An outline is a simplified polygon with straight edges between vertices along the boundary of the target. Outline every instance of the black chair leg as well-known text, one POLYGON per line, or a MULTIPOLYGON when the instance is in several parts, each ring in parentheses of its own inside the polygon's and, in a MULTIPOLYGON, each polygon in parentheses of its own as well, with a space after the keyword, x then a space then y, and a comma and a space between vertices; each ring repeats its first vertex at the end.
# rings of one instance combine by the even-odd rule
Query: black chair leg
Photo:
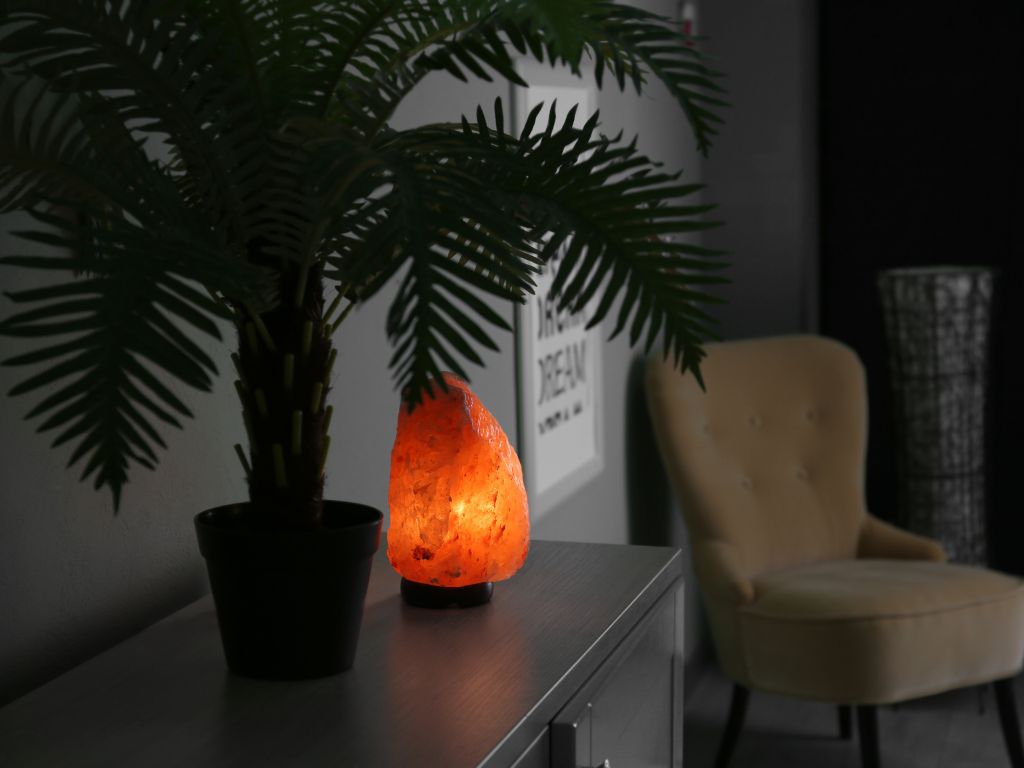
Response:
POLYGON ((1018 718, 1012 679, 1005 679, 993 682, 1002 731, 1009 755, 1012 768, 1024 768, 1024 750, 1018 718))
POLYGON ((838 716, 838 723, 840 738, 843 740, 850 740, 852 736, 852 714, 851 707, 847 705, 841 705, 837 708, 838 716))
POLYGON ((863 768, 880 768, 880 757, 877 724, 877 710, 875 706, 857 706, 857 715, 862 764, 863 768))
POLYGON ((734 684, 729 713, 725 729, 715 761, 715 768, 727 768, 735 748, 737 740, 745 719, 750 693, 749 689, 734 684))

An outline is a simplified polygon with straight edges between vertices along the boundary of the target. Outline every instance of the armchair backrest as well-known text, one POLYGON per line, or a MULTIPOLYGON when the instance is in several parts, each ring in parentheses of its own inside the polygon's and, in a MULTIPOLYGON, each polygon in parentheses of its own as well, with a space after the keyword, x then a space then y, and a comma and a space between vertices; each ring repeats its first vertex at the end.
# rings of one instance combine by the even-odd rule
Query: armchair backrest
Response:
POLYGON ((854 351, 833 340, 812 336, 789 336, 708 345, 702 370, 707 392, 702 391, 692 375, 681 376, 669 362, 652 358, 647 371, 647 392, 655 430, 673 487, 682 505, 701 581, 721 581, 727 574, 701 573, 701 564, 723 563, 721 556, 707 556, 715 548, 727 547, 729 565, 749 580, 761 572, 818 561, 856 557, 858 535, 865 516, 864 471, 866 444, 866 391, 864 370, 854 351))

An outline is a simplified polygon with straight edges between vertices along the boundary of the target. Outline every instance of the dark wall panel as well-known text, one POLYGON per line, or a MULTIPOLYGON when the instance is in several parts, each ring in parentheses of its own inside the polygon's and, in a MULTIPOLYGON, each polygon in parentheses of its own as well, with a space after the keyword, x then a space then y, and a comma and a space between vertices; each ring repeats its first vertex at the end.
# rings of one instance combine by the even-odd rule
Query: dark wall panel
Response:
POLYGON ((823 332, 852 344, 868 366, 871 409, 868 480, 869 502, 874 512, 890 518, 895 516, 896 481, 882 319, 875 281, 879 269, 897 266, 936 264, 987 264, 1000 268, 993 379, 991 534, 993 564, 1024 574, 1024 514, 1018 480, 1024 419, 1024 383, 1018 334, 1024 329, 1024 5, 1017 0, 968 3, 870 2, 821 2, 820 22, 821 100, 821 324, 823 332))

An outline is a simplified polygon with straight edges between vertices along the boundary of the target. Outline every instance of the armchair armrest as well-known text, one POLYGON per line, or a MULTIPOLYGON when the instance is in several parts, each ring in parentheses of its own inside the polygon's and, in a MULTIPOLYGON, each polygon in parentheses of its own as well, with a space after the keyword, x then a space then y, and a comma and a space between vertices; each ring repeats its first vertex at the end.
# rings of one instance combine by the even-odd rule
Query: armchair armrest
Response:
POLYGON ((857 558, 925 560, 945 562, 947 558, 945 551, 938 542, 927 537, 908 532, 867 514, 862 526, 858 544, 857 558))
POLYGON ((710 597, 733 603, 747 603, 755 599, 753 585, 744 573, 739 560, 739 554, 733 545, 721 540, 705 539, 696 543, 693 549, 694 565, 702 590, 710 597))

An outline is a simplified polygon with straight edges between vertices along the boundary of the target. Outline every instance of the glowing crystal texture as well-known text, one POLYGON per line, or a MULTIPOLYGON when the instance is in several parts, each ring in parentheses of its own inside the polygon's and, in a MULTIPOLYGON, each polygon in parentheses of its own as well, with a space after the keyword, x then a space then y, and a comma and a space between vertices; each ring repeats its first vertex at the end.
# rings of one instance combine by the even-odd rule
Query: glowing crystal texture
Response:
POLYGON ((446 393, 438 387, 411 414, 404 405, 400 410, 396 437, 392 452, 389 496, 390 526, 388 533, 388 558, 395 569, 409 581, 451 587, 508 579, 524 564, 529 548, 529 514, 521 464, 503 429, 461 378, 445 372, 446 393))

